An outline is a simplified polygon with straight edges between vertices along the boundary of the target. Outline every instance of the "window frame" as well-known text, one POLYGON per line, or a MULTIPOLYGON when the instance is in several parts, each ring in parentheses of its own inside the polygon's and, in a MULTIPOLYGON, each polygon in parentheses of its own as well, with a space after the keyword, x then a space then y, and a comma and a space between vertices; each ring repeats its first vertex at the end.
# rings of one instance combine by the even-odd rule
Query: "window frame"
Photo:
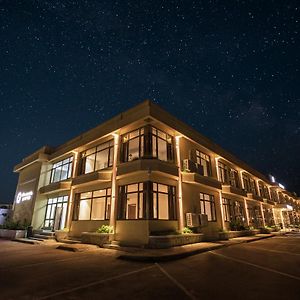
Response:
POLYGON ((151 125, 147 125, 131 131, 126 133, 121 136, 121 162, 128 162, 139 159, 157 159, 163 161, 170 162, 174 162, 174 140, 172 136, 165 132, 151 125), (138 152, 138 157, 133 159, 129 158, 130 154, 129 151, 130 141, 135 140, 133 139, 138 139, 138 143, 139 147, 138 152), (166 143, 166 160, 159 159, 159 149, 158 145, 160 139, 166 143), (138 134, 132 138, 130 138, 130 134, 138 130, 138 134), (166 138, 163 138, 162 135, 166 135, 166 138), (153 153, 155 148, 155 154, 153 153))
POLYGON ((80 175, 93 173, 94 172, 102 170, 109 168, 113 166, 114 146, 114 140, 112 139, 105 142, 96 145, 96 146, 88 148, 82 152, 81 151, 81 156, 80 175), (103 168, 96 169, 97 159, 97 154, 101 152, 106 151, 108 148, 108 153, 106 163, 107 161, 107 166, 103 168), (89 172, 85 172, 86 168, 86 161, 89 156, 94 156, 93 170, 89 172), (85 154, 92 149, 94 148, 95 150, 87 155, 85 154), (105 148, 101 148, 101 146, 107 144, 109 145, 105 148))
POLYGON ((110 219, 111 205, 111 200, 112 196, 111 191, 111 187, 107 187, 107 188, 93 190, 77 193, 75 195, 74 203, 73 216, 72 220, 75 221, 106 221, 110 219), (105 206, 104 219, 92 219, 93 201, 94 199, 98 199, 100 198, 105 198, 105 206), (91 202, 90 210, 89 215, 89 219, 84 220, 80 220, 79 217, 80 201, 82 201, 83 200, 90 200, 91 202), (101 190, 105 190, 105 196, 94 196, 94 193, 101 190), (89 193, 90 192, 91 193, 91 197, 80 199, 80 195, 85 193, 89 193), (110 208, 108 211, 108 198, 110 204, 110 208), (107 192, 110 190, 110 193, 107 192))
POLYGON ((147 181, 142 182, 137 182, 126 185, 119 186, 118 209, 117 220, 151 220, 170 221, 177 220, 177 206, 176 187, 174 186, 161 183, 157 182, 147 181), (127 194, 138 193, 138 197, 137 202, 138 204, 137 211, 138 219, 127 219, 127 202, 126 204, 127 194), (159 219, 159 195, 161 194, 168 195, 168 219, 159 219), (162 192, 158 190, 154 191, 153 186, 154 184, 161 185, 167 186, 167 192, 162 192), (140 205, 140 197, 141 193, 143 196, 143 217, 139 217, 140 205), (157 208, 156 217, 154 217, 154 213, 153 196, 155 193, 157 196, 157 208), (128 186, 138 184, 138 190, 131 192, 127 192, 128 186), (140 187, 144 187, 141 189, 140 187))
POLYGON ((56 162, 57 163, 53 163, 53 164, 50 171, 50 175, 49 184, 59 182, 65 180, 66 180, 72 177, 73 165, 73 156, 70 156, 66 158, 56 162), (68 166, 67 169, 67 177, 63 179, 62 178, 62 170, 64 166, 68 166), (59 180, 54 180, 57 169, 59 169, 60 167, 59 180), (66 162, 64 164, 64 161, 68 161, 66 162), (60 164, 61 162, 61 165, 57 165, 60 164))
POLYGON ((201 166, 202 166, 203 170, 203 176, 207 176, 210 177, 212 176, 212 172, 211 159, 209 155, 201 151, 196 149, 196 163, 201 166), (206 162, 206 171, 207 175, 205 175, 205 172, 203 162, 206 162))
POLYGON ((207 215, 206 212, 206 208, 205 204, 206 202, 209 203, 210 207, 211 215, 211 219, 210 221, 208 217, 208 222, 217 222, 216 208, 215 199, 214 195, 209 194, 200 192, 199 194, 200 206, 200 214, 205 214, 209 217, 208 213, 207 215), (201 202, 205 202, 203 204, 204 212, 202 212, 201 202), (209 196, 209 200, 205 199, 205 196, 209 196), (201 199, 201 195, 203 195, 203 199, 201 199))

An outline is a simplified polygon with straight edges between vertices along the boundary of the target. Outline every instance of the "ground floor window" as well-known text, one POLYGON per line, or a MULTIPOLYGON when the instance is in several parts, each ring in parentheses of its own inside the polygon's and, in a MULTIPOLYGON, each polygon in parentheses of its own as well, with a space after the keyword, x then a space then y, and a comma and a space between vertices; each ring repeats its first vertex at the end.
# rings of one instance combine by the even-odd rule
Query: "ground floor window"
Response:
POLYGON ((264 207, 263 210, 265 220, 265 224, 268 226, 272 226, 275 225, 273 212, 272 209, 273 208, 268 208, 264 207))
POLYGON ((254 227, 257 228, 262 227, 263 225, 262 219, 261 210, 259 206, 252 206, 248 204, 248 206, 249 225, 254 227))
POLYGON ((175 188, 176 187, 148 181, 144 182, 121 186, 119 188, 118 211, 118 219, 149 219, 172 220, 176 220, 176 197, 175 188))
POLYGON ((109 187, 105 189, 97 190, 85 192, 76 194, 75 197, 73 216, 73 220, 106 220, 110 218, 111 189, 109 187))
POLYGON ((44 224, 44 228, 53 230, 56 229, 62 229, 65 227, 66 217, 67 210, 68 196, 61 196, 57 197, 49 198, 47 202, 45 218, 44 224))
POLYGON ((215 199, 213 195, 206 194, 204 193, 200 193, 200 213, 202 214, 206 214, 208 219, 208 221, 216 221, 216 214, 215 203, 215 199))
POLYGON ((245 214, 243 205, 241 202, 232 200, 230 199, 223 198, 222 201, 223 205, 224 219, 226 222, 235 221, 239 222, 243 224, 245 220, 245 214))

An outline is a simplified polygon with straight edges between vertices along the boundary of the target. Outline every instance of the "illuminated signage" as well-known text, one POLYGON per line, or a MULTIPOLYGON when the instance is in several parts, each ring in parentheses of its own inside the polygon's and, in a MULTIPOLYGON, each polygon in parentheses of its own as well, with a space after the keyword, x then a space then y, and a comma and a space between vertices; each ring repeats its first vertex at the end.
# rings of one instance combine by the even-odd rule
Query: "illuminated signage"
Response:
POLYGON ((33 195, 33 191, 29 191, 31 192, 20 192, 17 194, 16 203, 18 204, 25 201, 31 200, 31 199, 33 195))
POLYGON ((278 184, 280 188, 285 189, 285 188, 282 184, 278 183, 278 184))
POLYGON ((293 207, 291 205, 287 205, 287 209, 289 210, 293 210, 293 207))

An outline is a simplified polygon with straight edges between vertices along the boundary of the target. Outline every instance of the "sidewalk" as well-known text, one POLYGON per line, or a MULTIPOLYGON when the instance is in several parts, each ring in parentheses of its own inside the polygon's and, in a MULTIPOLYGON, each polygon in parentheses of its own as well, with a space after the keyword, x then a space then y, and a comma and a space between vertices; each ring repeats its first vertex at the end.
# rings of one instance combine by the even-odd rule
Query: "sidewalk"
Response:
MULTIPOLYGON (((278 233, 266 234, 259 234, 252 236, 233 238, 229 240, 222 240, 214 242, 203 242, 164 249, 158 249, 140 248, 119 246, 117 247, 104 247, 115 252, 118 259, 133 261, 154 262, 175 260, 190 256, 209 251, 243 243, 247 243, 276 236, 286 234, 282 232, 276 232, 278 233)), ((81 243, 75 244, 68 244, 52 240, 42 241, 44 242, 30 240, 25 238, 21 239, 16 239, 15 241, 19 242, 44 245, 49 247, 74 252, 82 252, 94 250, 100 248, 96 245, 82 244, 81 243)))
MULTIPOLYGON (((238 244, 245 243, 253 242, 259 240, 273 237, 279 234, 256 234, 258 235, 243 237, 235 238, 228 240, 213 242, 204 242, 192 244, 165 249, 138 249, 138 251, 130 252, 122 254, 117 258, 127 260, 133 261, 154 262, 175 260, 178 259, 209 251, 238 244)), ((120 247, 120 251, 126 251, 125 247, 120 247)))

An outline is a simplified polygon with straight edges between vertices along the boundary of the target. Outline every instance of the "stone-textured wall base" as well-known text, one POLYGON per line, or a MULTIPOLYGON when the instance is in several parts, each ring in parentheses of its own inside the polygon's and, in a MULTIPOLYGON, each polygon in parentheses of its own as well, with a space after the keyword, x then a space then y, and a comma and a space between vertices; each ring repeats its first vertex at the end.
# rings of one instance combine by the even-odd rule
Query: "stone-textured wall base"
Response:
POLYGON ((149 248, 169 248, 171 247, 183 245, 197 243, 201 242, 203 238, 203 234, 183 234, 181 235, 176 235, 156 236, 150 236, 149 238, 149 242, 147 246, 149 248))

